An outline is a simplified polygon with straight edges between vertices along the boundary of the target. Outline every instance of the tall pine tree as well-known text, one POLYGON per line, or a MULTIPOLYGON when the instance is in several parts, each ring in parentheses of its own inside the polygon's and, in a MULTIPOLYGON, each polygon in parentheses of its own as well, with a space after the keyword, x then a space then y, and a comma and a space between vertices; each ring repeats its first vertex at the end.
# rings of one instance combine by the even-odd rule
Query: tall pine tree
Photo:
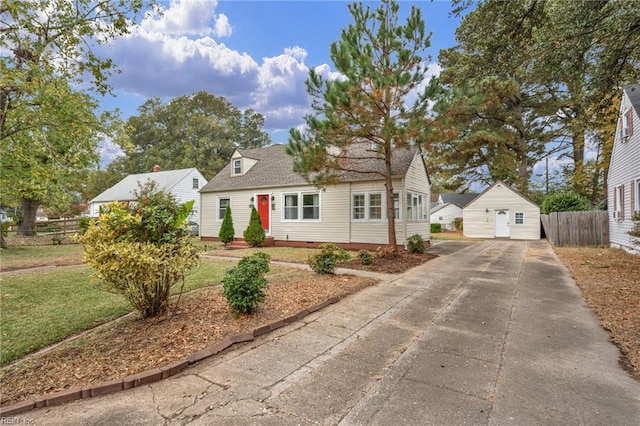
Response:
MULTIPOLYGON (((377 173, 385 182, 387 217, 394 218, 391 161, 394 149, 422 143, 430 89, 426 79, 425 51, 430 45, 430 33, 426 32, 424 20, 418 7, 413 6, 404 24, 399 23, 399 4, 391 0, 384 0, 376 10, 357 2, 348 6, 354 22, 341 31, 341 39, 331 44, 330 57, 343 78, 328 80, 312 69, 306 83, 308 92, 312 98, 313 113, 305 118, 307 129, 305 133, 291 128, 287 152, 294 157, 294 169, 310 182, 320 186, 336 183, 346 162, 342 161, 352 145, 364 141, 368 143, 375 158, 385 163, 384 173, 367 170, 357 170, 364 173, 377 173), (341 156, 334 155, 335 150, 327 150, 331 146, 339 149, 341 156)), ((392 250, 397 251, 395 220, 388 220, 388 244, 392 250)))

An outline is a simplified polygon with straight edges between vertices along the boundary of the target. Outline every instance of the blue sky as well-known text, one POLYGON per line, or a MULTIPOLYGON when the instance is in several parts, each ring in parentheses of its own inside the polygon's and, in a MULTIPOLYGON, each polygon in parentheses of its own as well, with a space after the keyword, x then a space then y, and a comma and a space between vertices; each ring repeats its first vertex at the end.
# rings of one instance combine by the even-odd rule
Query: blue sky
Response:
MULTIPOLYGON (((225 97, 241 109, 251 108, 266 116, 265 129, 276 143, 287 142, 289 128, 302 125, 304 116, 309 110, 309 99, 305 91, 304 83, 310 68, 315 68, 327 76, 335 75, 335 69, 329 57, 329 45, 340 38, 340 31, 352 21, 345 1, 249 1, 174 0, 161 3, 165 12, 161 15, 151 14, 136 23, 129 36, 115 40, 106 48, 104 54, 113 59, 121 72, 110 79, 115 96, 104 98, 101 104, 103 109, 119 108, 124 118, 137 114, 137 108, 148 98, 158 96, 167 99, 201 90, 225 97)), ((451 3, 447 1, 400 1, 400 12, 405 16, 413 5, 421 8, 428 30, 432 32, 432 45, 425 58, 431 74, 438 74, 437 58, 439 50, 455 45, 454 33, 460 19, 450 15, 451 3)), ((102 153, 103 165, 119 153, 117 147, 106 144, 102 153)))

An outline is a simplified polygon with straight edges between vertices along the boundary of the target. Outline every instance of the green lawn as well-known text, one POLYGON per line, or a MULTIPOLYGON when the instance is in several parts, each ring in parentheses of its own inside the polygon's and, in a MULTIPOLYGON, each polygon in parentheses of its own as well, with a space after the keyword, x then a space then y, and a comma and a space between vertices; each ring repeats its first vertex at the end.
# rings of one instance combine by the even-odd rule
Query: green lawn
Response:
MULTIPOLYGON (((129 312, 131 308, 123 296, 107 293, 98 289, 96 280, 91 277, 93 271, 84 265, 60 270, 53 270, 12 274, 2 277, 0 281, 0 303, 2 307, 2 314, 0 318, 0 363, 3 365, 30 352, 62 340, 69 336, 129 312)), ((229 262, 203 259, 199 268, 190 274, 185 281, 185 291, 206 286, 219 284, 226 270, 234 265, 229 262)), ((49 251, 59 246, 45 246, 49 251)), ((32 255, 37 251, 26 250, 32 255)), ((45 249, 43 256, 50 256, 45 249)), ((37 249, 40 247, 29 247, 29 249, 37 249)))
POLYGON ((82 263, 83 246, 78 244, 67 244, 63 245, 24 246, 16 246, 0 251, 0 268, 3 270, 51 265, 60 265, 78 263, 82 263))

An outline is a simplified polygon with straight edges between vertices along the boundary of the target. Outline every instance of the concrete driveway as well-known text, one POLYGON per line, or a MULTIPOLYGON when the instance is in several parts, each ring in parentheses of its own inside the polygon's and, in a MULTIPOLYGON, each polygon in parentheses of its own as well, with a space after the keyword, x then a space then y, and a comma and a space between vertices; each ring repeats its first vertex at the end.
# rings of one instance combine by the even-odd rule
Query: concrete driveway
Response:
POLYGON ((507 424, 522 425, 640 425, 640 384, 618 366, 619 352, 582 299, 581 292, 546 242, 489 241, 485 242, 436 242, 429 250, 442 256, 434 260, 310 315, 299 322, 217 356, 164 381, 110 395, 28 412, 18 417, 36 424, 72 424, 95 425, 129 424, 170 425, 176 424, 335 425, 427 425, 507 424))

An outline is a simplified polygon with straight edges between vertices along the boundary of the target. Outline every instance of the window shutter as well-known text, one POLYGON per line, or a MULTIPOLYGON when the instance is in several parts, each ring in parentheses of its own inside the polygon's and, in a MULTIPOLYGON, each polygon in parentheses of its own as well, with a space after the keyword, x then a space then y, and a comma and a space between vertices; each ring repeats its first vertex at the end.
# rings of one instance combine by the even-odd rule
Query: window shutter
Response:
POLYGON ((633 117, 632 108, 630 108, 627 112, 628 133, 628 134, 630 137, 633 133, 633 117))
POLYGON ((623 220, 625 219, 625 199, 624 195, 625 195, 624 185, 621 185, 620 188, 621 188, 620 193, 620 219, 623 220))
POLYGON ((617 217, 617 210, 616 210, 618 206, 617 202, 618 188, 616 187, 613 192, 614 197, 613 198, 613 218, 616 219, 617 217))

